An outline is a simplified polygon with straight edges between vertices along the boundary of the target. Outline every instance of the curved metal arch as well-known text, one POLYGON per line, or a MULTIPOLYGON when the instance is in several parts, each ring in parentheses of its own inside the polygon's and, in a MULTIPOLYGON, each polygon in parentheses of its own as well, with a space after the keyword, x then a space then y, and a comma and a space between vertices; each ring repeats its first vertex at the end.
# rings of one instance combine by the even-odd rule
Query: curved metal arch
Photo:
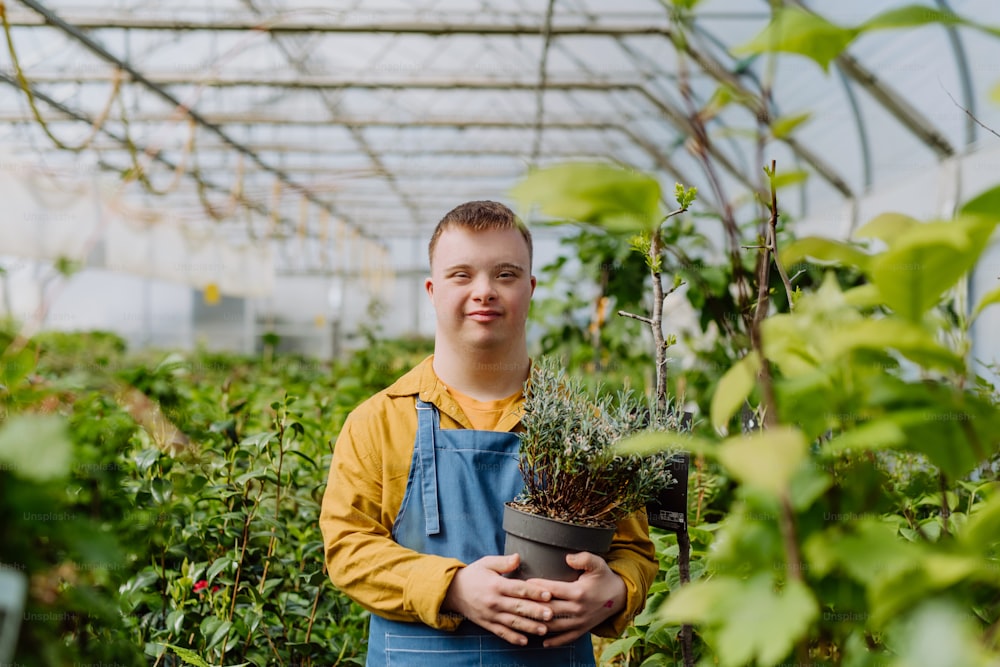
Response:
MULTIPOLYGON (((974 120, 976 109, 973 85, 969 69, 969 64, 963 41, 955 25, 944 25, 953 52, 962 91, 963 105, 967 111, 966 120, 966 146, 974 143, 978 136, 978 128, 974 120)), ((936 4, 946 11, 954 13, 946 0, 935 0, 936 4)))
POLYGON ((863 182, 865 190, 868 191, 872 188, 874 180, 871 151, 868 139, 867 125, 863 116, 854 90, 850 80, 844 71, 838 65, 837 70, 838 76, 841 82, 851 110, 858 136, 858 140, 861 151, 863 182))

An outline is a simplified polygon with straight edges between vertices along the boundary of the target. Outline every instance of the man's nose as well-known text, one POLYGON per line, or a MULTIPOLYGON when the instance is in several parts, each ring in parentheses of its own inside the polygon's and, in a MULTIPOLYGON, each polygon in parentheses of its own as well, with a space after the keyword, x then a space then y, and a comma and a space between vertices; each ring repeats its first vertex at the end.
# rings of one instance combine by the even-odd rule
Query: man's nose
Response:
POLYGON ((487 278, 484 278, 477 280, 474 286, 473 297, 478 301, 482 301, 486 302, 494 300, 496 297, 496 290, 492 281, 487 278))

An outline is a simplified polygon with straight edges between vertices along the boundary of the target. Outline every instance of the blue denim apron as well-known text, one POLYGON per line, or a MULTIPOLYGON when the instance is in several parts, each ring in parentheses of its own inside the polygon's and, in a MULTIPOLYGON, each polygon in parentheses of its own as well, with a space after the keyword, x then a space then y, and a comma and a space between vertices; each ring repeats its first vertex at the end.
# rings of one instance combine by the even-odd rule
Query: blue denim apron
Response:
MULTIPOLYGON (((517 463, 519 440, 515 433, 457 429, 440 430, 440 417, 434 405, 417 399, 418 427, 406 490, 392 533, 395 542, 419 552, 455 558, 467 564, 487 555, 501 555, 503 551, 502 513, 504 504, 515 497, 524 487, 517 463)), ((367 666, 440 667, 585 667, 595 665, 590 635, 586 633, 569 646, 552 648, 515 646, 467 620, 454 632, 438 630, 419 622, 397 622, 371 615, 367 666)))

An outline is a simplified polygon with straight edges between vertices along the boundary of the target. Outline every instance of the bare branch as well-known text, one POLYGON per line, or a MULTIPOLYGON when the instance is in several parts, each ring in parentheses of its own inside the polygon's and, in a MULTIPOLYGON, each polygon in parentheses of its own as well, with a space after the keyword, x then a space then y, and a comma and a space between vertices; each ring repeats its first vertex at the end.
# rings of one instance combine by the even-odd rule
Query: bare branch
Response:
POLYGON ((616 311, 619 316, 626 317, 638 320, 648 325, 652 326, 653 322, 650 318, 648 318, 634 314, 628 312, 623 310, 616 311))

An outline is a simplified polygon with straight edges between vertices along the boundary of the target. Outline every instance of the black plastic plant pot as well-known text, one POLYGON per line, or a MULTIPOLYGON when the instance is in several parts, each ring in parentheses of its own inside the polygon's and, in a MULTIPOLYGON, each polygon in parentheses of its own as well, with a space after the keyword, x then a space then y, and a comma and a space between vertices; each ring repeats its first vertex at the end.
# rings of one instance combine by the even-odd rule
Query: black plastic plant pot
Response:
POLYGON ((609 551, 616 527, 605 528, 577 525, 522 511, 506 504, 503 516, 503 527, 506 533, 505 555, 516 553, 520 554, 520 567, 508 577, 520 579, 542 578, 561 581, 575 581, 582 571, 571 568, 566 562, 566 555, 584 551, 602 555, 609 551))

